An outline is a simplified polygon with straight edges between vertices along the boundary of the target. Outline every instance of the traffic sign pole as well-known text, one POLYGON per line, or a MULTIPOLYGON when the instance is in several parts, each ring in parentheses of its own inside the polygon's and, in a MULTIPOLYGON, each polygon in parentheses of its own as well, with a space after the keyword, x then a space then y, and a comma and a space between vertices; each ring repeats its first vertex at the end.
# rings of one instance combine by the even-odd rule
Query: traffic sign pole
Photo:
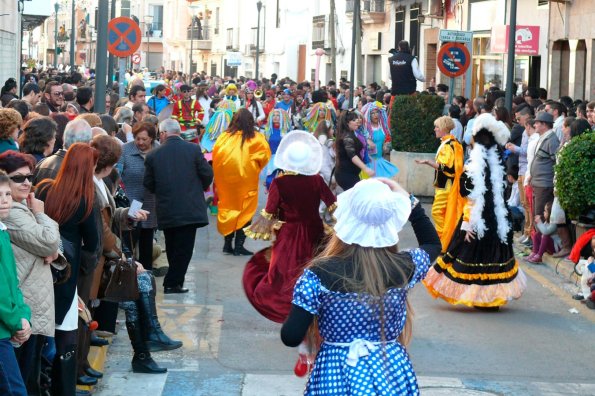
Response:
POLYGON ((455 78, 450 77, 449 90, 449 97, 448 101, 449 105, 451 104, 453 99, 454 95, 455 78))
POLYGON ((107 25, 109 5, 108 0, 99 0, 98 9, 98 19, 96 23, 98 31, 97 46, 96 74, 94 111, 100 114, 104 113, 106 109, 105 108, 107 68, 107 25))
POLYGON ((119 58, 119 96, 120 98, 124 97, 125 92, 125 88, 124 83, 125 79, 126 59, 121 57, 119 58))

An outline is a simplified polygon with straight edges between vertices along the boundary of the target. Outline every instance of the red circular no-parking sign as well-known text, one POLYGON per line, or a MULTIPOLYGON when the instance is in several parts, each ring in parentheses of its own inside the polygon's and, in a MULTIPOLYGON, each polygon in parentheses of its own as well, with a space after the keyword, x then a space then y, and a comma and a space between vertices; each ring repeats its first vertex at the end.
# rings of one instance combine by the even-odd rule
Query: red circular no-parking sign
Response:
POLYGON ((453 78, 463 75, 469 67, 471 62, 471 57, 468 49, 464 44, 455 42, 449 42, 442 45, 437 56, 437 65, 440 71, 447 76, 453 78))
POLYGON ((130 56, 140 47, 141 41, 141 32, 139 26, 132 18, 126 17, 119 17, 110 20, 108 23, 108 51, 115 56, 120 57, 126 57, 130 56))

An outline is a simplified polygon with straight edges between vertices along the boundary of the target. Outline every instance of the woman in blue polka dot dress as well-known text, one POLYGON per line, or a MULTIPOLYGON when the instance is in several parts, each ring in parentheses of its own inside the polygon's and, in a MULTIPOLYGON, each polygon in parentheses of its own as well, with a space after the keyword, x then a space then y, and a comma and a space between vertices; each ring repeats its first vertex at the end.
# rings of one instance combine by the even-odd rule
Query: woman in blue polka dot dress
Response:
POLYGON ((308 344, 319 350, 304 395, 418 395, 419 391, 415 374, 405 348, 411 336, 411 324, 407 314, 407 292, 424 278, 430 265, 440 252, 440 241, 431 222, 420 205, 395 182, 388 179, 379 178, 361 181, 350 190, 338 196, 336 232, 325 249, 310 265, 296 283, 290 315, 281 329, 281 340, 288 346, 298 346, 307 334, 308 344), (420 248, 398 252, 398 234, 408 220, 412 223, 420 248))

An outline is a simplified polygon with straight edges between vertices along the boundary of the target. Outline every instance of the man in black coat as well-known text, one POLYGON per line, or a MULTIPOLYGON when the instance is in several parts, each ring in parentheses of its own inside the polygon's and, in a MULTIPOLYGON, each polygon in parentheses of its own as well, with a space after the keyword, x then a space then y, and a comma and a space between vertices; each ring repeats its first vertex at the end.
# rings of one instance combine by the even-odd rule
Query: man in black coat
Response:
POLYGON ((180 136, 181 131, 179 123, 172 119, 166 119, 160 125, 162 145, 150 152, 145 159, 145 173, 143 183, 148 190, 156 195, 156 211, 158 226, 164 233, 169 269, 163 283, 165 293, 186 293, 188 289, 183 288, 185 275, 192 256, 197 228, 208 225, 207 207, 204 197, 204 191, 209 187, 213 180, 213 172, 211 167, 204 158, 199 145, 184 141, 180 136))

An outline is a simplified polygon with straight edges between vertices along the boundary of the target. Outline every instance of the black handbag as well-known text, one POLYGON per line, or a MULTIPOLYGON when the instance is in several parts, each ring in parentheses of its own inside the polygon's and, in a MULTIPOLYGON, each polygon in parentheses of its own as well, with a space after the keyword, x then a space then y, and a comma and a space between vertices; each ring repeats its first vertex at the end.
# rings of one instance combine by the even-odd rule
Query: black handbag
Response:
POLYGON ((125 260, 121 259, 109 261, 106 265, 114 268, 106 288, 102 299, 111 302, 118 302, 133 301, 139 298, 137 273, 136 269, 136 265, 133 259, 131 258, 125 260))
MULTIPOLYGON (((102 299, 107 301, 116 302, 136 301, 139 297, 139 288, 137 274, 137 267, 133 257, 134 257, 134 251, 132 257, 125 260, 121 258, 108 261, 106 265, 110 272, 113 267, 113 271, 111 274, 102 299)), ((122 242, 122 234, 120 230, 120 239, 122 242)))

